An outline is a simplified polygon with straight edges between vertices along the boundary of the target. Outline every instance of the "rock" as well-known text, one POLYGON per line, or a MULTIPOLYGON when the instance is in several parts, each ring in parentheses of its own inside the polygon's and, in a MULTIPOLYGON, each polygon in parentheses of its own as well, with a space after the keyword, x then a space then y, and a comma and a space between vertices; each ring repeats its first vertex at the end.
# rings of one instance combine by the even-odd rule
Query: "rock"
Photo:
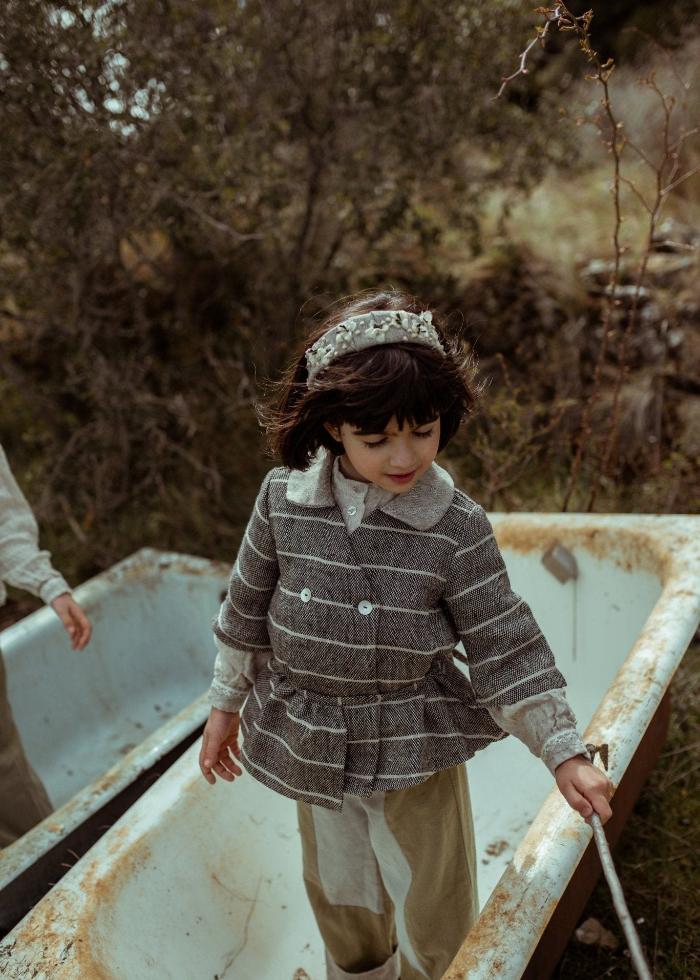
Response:
POLYGON ((686 334, 682 329, 674 328, 667 331, 666 338, 667 345, 670 350, 674 350, 677 348, 682 346, 684 342, 686 334))
MULTIPOLYGON (((648 257, 640 295, 646 299, 649 295, 649 287, 655 288, 673 285, 683 274, 697 265, 698 259, 697 254, 700 249, 700 243, 697 248, 686 249, 680 254, 673 252, 651 252, 648 257)), ((580 273, 583 279, 588 281, 588 287, 591 292, 609 291, 609 281, 615 266, 611 260, 593 259, 582 268, 580 273)), ((639 266, 638 258, 630 256, 621 258, 618 274, 618 285, 615 293, 622 297, 630 297, 634 295, 639 266)))
POLYGON ((657 252, 687 252, 688 248, 694 246, 700 242, 700 236, 696 229, 677 220, 669 217, 660 223, 657 228, 652 240, 652 248, 657 252))
POLYGON ((649 255, 647 263, 645 281, 650 282, 655 286, 669 286, 683 272, 694 267, 698 261, 694 254, 678 254, 663 252, 656 252, 649 255))
POLYGON ((584 921, 579 928, 576 929, 574 934, 577 940, 582 943, 588 945, 593 945, 612 950, 619 946, 619 942, 615 935, 607 929, 596 919, 591 917, 584 921))
MULTIPOLYGON (((614 293, 616 298, 621 299, 627 299, 633 301, 637 293, 639 298, 639 305, 641 305, 649 300, 651 295, 650 290, 643 286, 638 286, 631 284, 618 284, 615 289, 614 293)), ((607 285, 604 290, 605 294, 611 294, 611 289, 607 285)))
POLYGON ((603 285, 607 283, 614 267, 612 262, 608 260, 594 259, 588 262, 586 266, 582 268, 581 275, 587 278, 593 279, 603 285))

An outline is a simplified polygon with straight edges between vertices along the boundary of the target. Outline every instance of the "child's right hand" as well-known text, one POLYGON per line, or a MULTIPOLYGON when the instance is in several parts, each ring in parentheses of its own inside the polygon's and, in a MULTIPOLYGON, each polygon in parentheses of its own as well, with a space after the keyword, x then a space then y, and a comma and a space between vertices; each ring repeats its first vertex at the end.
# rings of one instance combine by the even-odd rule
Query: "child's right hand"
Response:
POLYGON ((610 819, 612 811, 608 801, 612 797, 614 789, 613 785, 604 772, 596 766, 587 758, 581 755, 577 755, 560 764, 555 771, 555 777, 559 790, 572 808, 580 813, 586 821, 590 822, 591 815, 596 812, 604 825, 610 819))
POLYGON ((228 712, 212 707, 203 734, 202 746, 199 757, 199 765, 204 778, 211 784, 216 783, 215 774, 229 783, 242 774, 242 769, 236 764, 235 759, 240 759, 240 748, 238 744, 238 737, 240 718, 240 712, 228 712))

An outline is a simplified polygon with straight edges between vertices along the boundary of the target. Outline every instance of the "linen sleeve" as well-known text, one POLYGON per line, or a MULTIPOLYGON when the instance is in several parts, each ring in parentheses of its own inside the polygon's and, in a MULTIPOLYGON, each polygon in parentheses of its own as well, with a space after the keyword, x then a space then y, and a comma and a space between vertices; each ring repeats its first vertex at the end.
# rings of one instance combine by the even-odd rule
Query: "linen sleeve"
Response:
POLYGON ((499 727, 521 740, 534 755, 543 761, 553 775, 559 764, 580 754, 588 757, 586 748, 577 730, 576 719, 563 691, 559 689, 537 694, 511 705, 488 708, 490 715, 499 727))
POLYGON ((38 526, 30 507, 12 473, 4 452, 0 446, 0 579, 15 587, 23 589, 39 597, 47 604, 70 589, 64 578, 52 567, 49 552, 38 548, 38 526))
POLYGON ((271 474, 267 475, 260 489, 231 573, 226 594, 213 625, 213 629, 217 651, 213 680, 209 693, 210 702, 223 710, 238 710, 243 701, 261 666, 270 658, 271 648, 267 624, 267 611, 279 577, 279 569, 275 544, 270 525, 268 503, 268 491, 271 474))
POLYGON ((231 648, 221 642, 218 637, 214 636, 217 653, 214 669, 214 675, 208 694, 208 700, 211 705, 223 711, 236 712, 240 710, 261 668, 267 661, 270 651, 259 651, 252 653, 231 648))
POLYGON ((466 516, 463 537, 451 561, 445 588, 445 604, 465 648, 471 683, 478 703, 487 708, 511 705, 537 694, 564 687, 567 682, 556 666, 552 652, 526 601, 512 590, 507 572, 490 523, 482 506, 476 505, 466 516))

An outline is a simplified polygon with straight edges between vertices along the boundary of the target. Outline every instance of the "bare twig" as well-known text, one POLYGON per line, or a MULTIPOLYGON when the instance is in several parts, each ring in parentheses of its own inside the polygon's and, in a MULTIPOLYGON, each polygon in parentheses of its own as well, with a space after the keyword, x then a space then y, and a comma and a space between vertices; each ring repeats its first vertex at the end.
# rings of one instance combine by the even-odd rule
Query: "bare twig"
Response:
POLYGON ((518 69, 511 75, 502 78, 502 83, 497 93, 494 97, 494 100, 500 98, 508 83, 520 75, 528 74, 529 70, 526 66, 528 55, 535 45, 539 44, 543 47, 548 32, 550 27, 553 23, 557 23, 560 18, 559 5, 557 5, 553 8, 538 8, 537 12, 543 13, 546 19, 544 27, 537 27, 535 36, 520 55, 520 61, 518 69))

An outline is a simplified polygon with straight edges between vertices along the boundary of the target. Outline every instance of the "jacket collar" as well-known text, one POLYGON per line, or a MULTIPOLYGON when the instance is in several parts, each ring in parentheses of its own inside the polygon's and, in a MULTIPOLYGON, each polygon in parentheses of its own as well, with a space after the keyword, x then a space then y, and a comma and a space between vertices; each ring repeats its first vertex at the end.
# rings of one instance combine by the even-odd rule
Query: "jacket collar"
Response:
MULTIPOLYGON (((452 502, 454 493, 454 482, 447 471, 434 462, 411 490, 393 497, 379 507, 379 509, 418 530, 426 530, 435 525, 445 514, 452 502)), ((335 456, 322 446, 307 470, 291 470, 287 486, 286 498, 297 505, 315 508, 336 506, 332 490, 332 470, 335 456)))

